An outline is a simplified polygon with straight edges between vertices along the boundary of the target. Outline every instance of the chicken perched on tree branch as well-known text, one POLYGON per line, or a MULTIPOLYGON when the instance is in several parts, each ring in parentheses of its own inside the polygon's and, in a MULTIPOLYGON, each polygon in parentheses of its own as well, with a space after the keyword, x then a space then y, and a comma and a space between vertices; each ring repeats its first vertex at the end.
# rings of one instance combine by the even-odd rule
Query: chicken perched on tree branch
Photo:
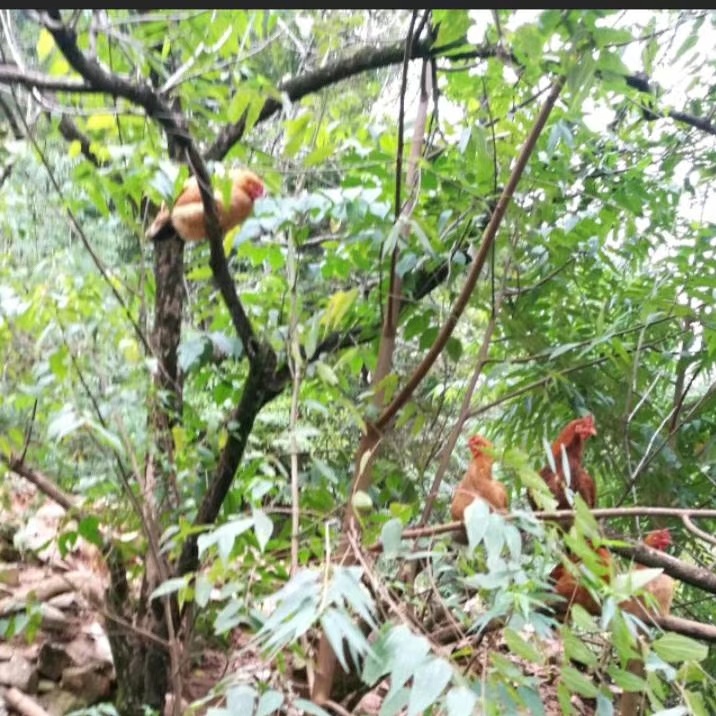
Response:
MULTIPOLYGON (((592 614, 599 615, 602 608, 582 582, 584 566, 607 583, 611 581, 611 571, 612 555, 606 548, 600 547, 594 551, 594 557, 589 555, 588 564, 574 555, 570 557, 570 563, 556 565, 551 574, 551 578, 554 582, 554 591, 566 600, 567 613, 573 604, 579 604, 592 614)), ((662 573, 644 585, 644 593, 653 595, 653 599, 642 597, 633 597, 620 603, 620 607, 644 620, 648 619, 649 614, 668 615, 672 604, 675 584, 672 578, 662 573)), ((644 539, 644 543, 653 549, 665 550, 671 543, 671 536, 668 528, 649 532, 644 539)), ((633 572, 645 569, 644 565, 635 565, 633 572)))
MULTIPOLYGON (((657 604, 652 605, 653 600, 638 597, 634 597, 620 604, 622 608, 643 620, 647 619, 649 614, 655 611, 658 615, 665 616, 670 613, 675 587, 675 582, 669 575, 661 573, 643 587, 646 594, 651 594, 657 604)), ((665 551, 672 542, 670 531, 666 529, 659 529, 648 533, 644 539, 644 543, 651 548, 665 551)), ((632 571, 637 571, 645 569, 644 565, 637 564, 632 571)))
MULTIPOLYGON (((570 421, 551 446, 552 461, 553 465, 548 464, 540 471, 540 475, 546 483, 557 501, 557 510, 572 509, 573 505, 568 498, 567 488, 581 496, 591 509, 596 506, 596 489, 594 481, 582 465, 585 441, 591 436, 597 435, 593 417, 590 415, 570 421), (567 468, 565 472, 565 461, 567 468)), ((538 508, 531 495, 527 495, 533 510, 538 508)))
MULTIPOLYGON (((191 177, 186 183, 184 189, 170 211, 164 203, 146 233, 147 238, 154 241, 165 239, 175 234, 187 241, 199 241, 205 238, 207 234, 204 217, 204 208, 196 177, 191 177)), ((231 170, 229 174, 232 181, 229 208, 224 207, 222 192, 214 191, 221 230, 225 233, 244 221, 251 213, 255 200, 265 195, 265 187, 261 179, 248 169, 231 170)))
POLYGON ((476 434, 469 439, 468 444, 473 457, 454 493, 451 506, 451 513, 454 520, 463 521, 465 510, 470 503, 479 498, 483 499, 494 509, 501 511, 506 510, 509 504, 508 496, 504 485, 494 480, 492 476, 492 468, 494 461, 492 454, 493 445, 490 441, 476 434))

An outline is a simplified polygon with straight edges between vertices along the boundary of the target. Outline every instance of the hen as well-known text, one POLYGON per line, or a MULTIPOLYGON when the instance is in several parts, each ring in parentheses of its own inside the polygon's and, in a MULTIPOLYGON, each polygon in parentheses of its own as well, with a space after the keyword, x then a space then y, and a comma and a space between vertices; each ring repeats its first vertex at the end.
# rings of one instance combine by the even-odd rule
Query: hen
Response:
MULTIPOLYGON (((204 218, 204 209, 196 177, 191 177, 186 183, 184 189, 170 211, 164 203, 146 233, 147 238, 155 241, 168 238, 177 233, 184 241, 199 241, 206 238, 206 228, 204 218)), ((261 179, 250 170, 232 170, 229 174, 232 180, 232 184, 229 209, 224 208, 222 192, 214 191, 221 230, 225 233, 245 220, 252 211, 255 200, 265 195, 265 188, 261 179)))
MULTIPOLYGON (((574 604, 581 604, 590 614, 597 615, 601 614, 601 608, 587 588, 580 583, 576 572, 581 568, 581 560, 573 554, 570 558, 574 567, 567 567, 563 564, 557 565, 550 575, 555 584, 554 590, 567 601, 566 612, 574 604)), ((663 572, 644 586, 644 591, 652 595, 656 599, 658 615, 669 615, 674 594, 674 580, 663 572)), ((603 581, 608 582, 611 576, 611 553, 604 547, 595 550, 595 561, 590 564, 591 571, 600 576, 603 581)), ((645 620, 653 609, 642 597, 634 597, 620 603, 620 608, 645 620)), ((671 544, 671 537, 668 528, 651 532, 646 535, 644 541, 646 545, 655 549, 664 550, 671 544)), ((635 565, 634 570, 644 569, 644 565, 635 565)))
MULTIPOLYGON (((566 601, 565 614, 568 615, 573 604, 579 604, 592 615, 600 615, 601 607, 593 597, 587 588, 580 583, 578 573, 581 569, 582 561, 574 555, 570 555, 572 566, 568 567, 563 564, 556 565, 551 574, 551 578, 554 582, 554 591, 566 601)), ((601 547, 594 550, 594 559, 590 561, 591 571, 601 578, 605 582, 609 581, 611 573, 611 554, 606 548, 601 547)))
MULTIPOLYGON (((666 574, 662 573, 644 586, 644 592, 652 594, 657 603, 655 607, 643 598, 634 597, 620 604, 621 608, 647 622, 655 609, 659 616, 667 616, 670 612, 673 599, 675 583, 673 579, 666 574)), ((644 690, 630 691, 624 690, 620 699, 620 713, 639 716, 645 712, 646 696, 644 690)), ((668 528, 650 532, 645 537, 644 541, 646 545, 655 549, 664 550, 671 544, 671 536, 668 528)), ((640 659, 631 659, 626 666, 626 671, 644 680, 646 676, 644 661, 640 659)), ((638 564, 632 569, 637 570, 644 569, 643 565, 638 564)))
MULTIPOLYGON (((654 596, 656 603, 656 607, 651 606, 649 602, 640 597, 634 597, 620 604, 622 609, 633 614, 643 620, 648 619, 650 613, 654 613, 654 608, 660 616, 667 616, 670 612, 674 594, 675 582, 669 575, 662 573, 644 586, 644 591, 654 596)), ((659 529, 648 533, 644 539, 644 543, 651 548, 665 551, 672 542, 669 529, 659 529)), ((643 565, 638 564, 632 569, 636 570, 645 569, 643 565)))
MULTIPOLYGON (((582 464, 585 443, 588 438, 597 434, 593 416, 589 415, 574 420, 567 424, 551 447, 553 461, 556 471, 548 464, 539 473, 556 499, 558 510, 571 509, 573 506, 568 499, 566 489, 568 485, 574 493, 580 494, 589 507, 593 508, 596 503, 596 489, 594 481, 582 464), (569 471, 569 482, 564 473, 562 448, 566 454, 569 471)), ((538 509, 534 499, 528 494, 529 501, 533 509, 538 509)))
POLYGON ((491 454, 493 446, 491 442, 482 436, 476 435, 469 439, 468 444, 473 457, 454 493, 451 505, 451 513, 454 520, 460 521, 464 520, 464 512, 468 505, 478 498, 485 500, 494 510, 503 511, 507 509, 509 502, 507 492, 504 486, 492 478, 492 468, 494 460, 491 454))

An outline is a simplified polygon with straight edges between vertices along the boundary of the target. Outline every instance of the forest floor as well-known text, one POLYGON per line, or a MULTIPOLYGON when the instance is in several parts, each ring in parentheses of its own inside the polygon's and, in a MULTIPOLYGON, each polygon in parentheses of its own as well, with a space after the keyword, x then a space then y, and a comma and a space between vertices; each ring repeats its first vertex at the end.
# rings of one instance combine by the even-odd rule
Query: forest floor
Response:
MULTIPOLYGON (((80 538, 61 551, 58 536, 68 531, 65 510, 38 494, 34 487, 13 475, 0 489, 0 634, 4 635, 0 642, 0 716, 9 713, 61 716, 70 711, 99 703, 111 703, 114 686, 114 670, 106 628, 104 593, 108 583, 107 571, 98 548, 80 538)), ((305 697, 305 687, 291 677, 290 669, 279 670, 264 659, 246 632, 238 629, 222 640, 195 638, 182 675, 184 705, 205 699, 226 676, 259 688, 268 686, 288 695, 305 697)), ((554 653, 547 666, 524 663, 509 653, 499 631, 487 636, 471 659, 470 671, 479 672, 486 666, 493 651, 515 662, 515 666, 538 683, 545 715, 561 714, 556 692, 561 646, 555 639, 554 653)), ((388 684, 380 684, 364 696, 352 713, 370 716, 379 713, 388 684)), ((594 714, 593 704, 573 699, 574 713, 584 716, 594 714)), ((221 705, 220 698, 208 700, 193 714, 203 714, 211 706, 221 705)), ((298 711, 289 709, 283 712, 290 716, 298 711)))

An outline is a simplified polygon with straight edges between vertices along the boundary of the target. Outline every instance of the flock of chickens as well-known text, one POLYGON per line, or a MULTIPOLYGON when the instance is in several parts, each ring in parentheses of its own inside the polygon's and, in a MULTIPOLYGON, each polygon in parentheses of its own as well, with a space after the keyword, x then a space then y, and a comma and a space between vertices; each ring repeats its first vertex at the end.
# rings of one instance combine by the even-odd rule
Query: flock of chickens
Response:
MULTIPOLYGON (((569 422, 551 447, 551 461, 539 472, 557 501, 557 509, 569 509, 573 506, 568 498, 568 489, 580 496, 591 509, 596 506, 596 489, 594 481, 582 464, 585 442, 589 437, 597 435, 593 417, 589 415, 569 422)), ((454 520, 463 521, 466 507, 476 499, 482 499, 497 511, 506 511, 510 504, 505 486, 493 479, 492 468, 494 462, 492 442, 476 434, 469 441, 472 459, 453 496, 451 511, 454 520)), ((207 237, 203 204, 196 179, 191 177, 170 210, 164 203, 146 233, 149 239, 156 241, 176 235, 185 241, 199 241, 207 237)), ((264 182, 250 170, 238 169, 229 173, 232 183, 228 207, 219 191, 214 192, 221 231, 225 232, 244 221, 251 213, 255 200, 265 196, 264 182)), ((572 604, 580 604, 592 614, 600 614, 600 607, 587 588, 579 584, 579 559, 571 554, 568 563, 555 566, 551 575, 556 593, 565 598, 567 614, 572 604)), ((646 585, 646 590, 655 596, 659 614, 665 615, 670 611, 674 588, 673 579, 662 573, 646 585)), ((649 533, 644 540, 648 546, 662 550, 672 543, 669 531, 665 529, 649 533)), ((612 556, 605 547, 596 549, 597 561, 603 580, 611 579, 612 556)), ((621 604, 622 608, 644 619, 650 610, 642 599, 631 599, 621 604)), ((537 505, 529 494, 530 505, 536 510, 537 505)))
MULTIPOLYGON (((582 464, 585 443, 588 438, 597 435, 594 418, 590 415, 570 421, 551 446, 552 459, 539 473, 557 501, 557 509, 571 509, 572 505, 568 498, 568 489, 579 495, 590 508, 596 507, 596 487, 594 481, 582 464)), ((453 496, 450 512, 454 520, 463 521, 466 507, 478 498, 484 500, 496 511, 505 512, 509 506, 508 494, 504 486, 493 479, 492 470, 494 459, 492 442, 476 434, 467 441, 473 457, 453 496)), ((554 589, 566 602, 565 613, 568 614, 573 604, 579 604, 593 615, 600 615, 601 608, 588 589, 579 582, 579 558, 571 554, 567 563, 557 565, 551 573, 554 589)), ((671 608, 675 584, 669 575, 661 574, 645 585, 645 591, 653 595, 657 607, 651 607, 652 599, 632 598, 621 603, 621 608, 643 619, 648 618, 649 614, 667 615, 671 608)), ((672 543, 669 529, 660 529, 645 535, 645 545, 663 551, 672 543)), ((595 549, 599 575, 606 581, 612 578, 612 555, 605 547, 595 549)), ((532 496, 527 495, 533 509, 537 508, 532 496)), ((634 569, 643 569, 643 565, 636 565, 634 569)))

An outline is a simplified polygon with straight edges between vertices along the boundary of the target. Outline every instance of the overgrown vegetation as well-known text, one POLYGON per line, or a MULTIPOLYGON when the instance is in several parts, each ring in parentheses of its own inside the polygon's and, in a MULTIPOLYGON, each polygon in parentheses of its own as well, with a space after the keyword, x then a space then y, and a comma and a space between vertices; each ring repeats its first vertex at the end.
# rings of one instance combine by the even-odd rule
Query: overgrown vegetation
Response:
MULTIPOLYGON (((113 576, 106 607, 134 628, 112 630, 119 714, 162 711, 165 693, 181 689, 189 654, 239 628, 253 634, 266 659, 295 686, 226 680, 215 689, 226 696, 211 713, 271 713, 289 702, 308 713, 351 711, 366 692, 388 676, 380 713, 615 713, 622 690, 646 693, 647 713, 712 713, 716 704, 710 636, 640 625, 617 605, 635 587, 584 575, 603 607, 600 618, 577 609, 561 624, 547 577, 566 549, 558 526, 534 517, 525 500, 550 442, 570 418, 591 412, 600 431, 585 455, 603 507, 711 508, 716 477, 714 284, 716 237, 710 182, 716 157, 711 50, 716 16, 711 11, 146 11, 3 11, 0 115, 5 133, 0 210, 0 459, 7 471, 48 476, 66 495, 79 499, 76 531, 102 547, 113 576), (149 246, 142 236, 162 200, 171 202, 188 176, 212 174, 216 163, 247 165, 264 179, 269 192, 240 229, 185 248, 178 238, 149 246), (496 474, 512 495, 510 516, 471 510, 466 549, 434 531, 404 540, 404 528, 448 522, 450 494, 467 464, 467 437, 477 431, 497 448, 496 474), (431 365, 422 363, 449 324, 464 293, 465 309, 431 365), (464 288, 483 251, 485 261, 471 293, 464 288), (228 307, 232 285, 244 313, 228 307), (520 179, 512 196, 502 195, 512 176, 520 179)), ((714 568, 713 520, 649 514, 610 517, 600 523, 578 502, 571 546, 620 545, 654 527, 671 527, 676 558, 705 572, 714 568)), ((715 628, 713 584, 680 576, 673 614, 715 628)))

